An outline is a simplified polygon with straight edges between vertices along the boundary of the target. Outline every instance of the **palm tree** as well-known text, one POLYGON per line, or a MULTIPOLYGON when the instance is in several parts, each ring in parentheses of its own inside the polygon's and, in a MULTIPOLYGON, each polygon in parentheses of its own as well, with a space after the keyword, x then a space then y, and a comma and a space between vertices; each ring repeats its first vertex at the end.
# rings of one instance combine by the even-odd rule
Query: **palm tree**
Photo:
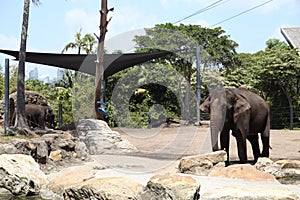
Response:
MULTIPOLYGON (((28 128, 27 119, 26 121, 25 112, 25 93, 24 89, 25 81, 25 70, 26 50, 27 37, 28 27, 29 12, 30 4, 30 0, 24 0, 23 20, 22 25, 21 39, 19 55, 18 73, 17 92, 17 99, 16 114, 16 118, 15 127, 22 130, 28 128)), ((38 0, 31 0, 35 5, 39 5, 40 1, 38 0)))
MULTIPOLYGON (((89 54, 93 53, 93 47, 96 43, 96 40, 92 34, 85 34, 82 38, 82 34, 81 33, 82 29, 79 30, 79 31, 75 33, 75 41, 67 44, 62 51, 62 54, 70 49, 78 49, 78 54, 82 54, 81 53, 82 48, 87 54, 89 54)), ((76 70, 75 75, 76 80, 78 77, 78 73, 76 70)), ((65 73, 70 75, 71 73, 68 69, 65 73)))
POLYGON ((93 47, 96 43, 95 37, 90 34, 86 34, 82 37, 81 31, 83 31, 80 28, 79 32, 76 32, 75 37, 75 42, 71 42, 66 45, 62 51, 62 53, 63 53, 69 50, 69 49, 73 49, 77 48, 78 50, 78 54, 81 54, 81 50, 83 50, 88 54, 93 53, 93 47))

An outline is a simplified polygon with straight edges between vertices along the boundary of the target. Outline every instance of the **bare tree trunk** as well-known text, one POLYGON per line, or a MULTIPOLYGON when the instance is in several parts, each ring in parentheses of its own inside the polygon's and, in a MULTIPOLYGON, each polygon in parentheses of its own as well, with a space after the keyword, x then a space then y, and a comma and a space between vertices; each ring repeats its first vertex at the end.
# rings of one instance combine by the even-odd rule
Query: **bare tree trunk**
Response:
POLYGON ((108 22, 107 19, 107 15, 109 11, 107 8, 107 0, 102 0, 101 5, 101 9, 100 14, 101 12, 100 23, 100 35, 98 38, 97 58, 96 63, 96 68, 95 83, 96 87, 94 103, 95 109, 94 108, 96 118, 101 120, 105 119, 102 113, 98 112, 98 108, 99 106, 97 102, 97 101, 101 100, 102 92, 102 85, 104 70, 104 45, 105 37, 107 30, 107 26, 108 22))
POLYGON ((288 94, 288 89, 287 89, 283 87, 282 88, 282 89, 287 98, 289 105, 289 115, 290 121, 289 119, 290 125, 289 129, 292 130, 293 130, 294 126, 294 122, 293 119, 294 115, 293 100, 289 93, 288 94))
POLYGON ((29 10, 30 4, 30 0, 24 0, 23 22, 22 24, 21 41, 19 55, 18 75, 17 90, 17 97, 16 114, 16 118, 15 127, 19 129, 23 129, 28 128, 28 126, 25 114, 25 90, 24 92, 25 84, 25 68, 26 52, 27 34, 28 28, 29 10))

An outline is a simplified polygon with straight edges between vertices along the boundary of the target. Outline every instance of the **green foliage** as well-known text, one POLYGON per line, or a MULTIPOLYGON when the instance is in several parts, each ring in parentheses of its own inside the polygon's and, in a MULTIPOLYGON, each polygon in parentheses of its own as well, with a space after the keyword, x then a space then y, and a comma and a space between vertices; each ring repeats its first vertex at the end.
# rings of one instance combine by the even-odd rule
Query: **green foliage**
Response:
POLYGON ((95 86, 95 82, 94 77, 89 75, 79 73, 81 74, 75 78, 75 82, 73 92, 73 114, 74 118, 76 121, 82 119, 89 118, 93 118, 94 108, 94 104, 95 86))
POLYGON ((82 37, 81 29, 80 28, 79 32, 76 32, 75 37, 75 41, 67 44, 62 51, 63 53, 69 50, 70 49, 77 49, 79 55, 81 52, 81 50, 83 50, 88 54, 94 53, 94 45, 97 43, 95 37, 91 34, 86 34, 82 37))
MULTIPOLYGON (((120 72, 112 76, 108 79, 107 100, 109 103, 109 114, 111 118, 111 122, 116 125, 130 127, 147 127, 148 114, 149 110, 153 109, 159 105, 165 110, 164 117, 179 118, 181 113, 179 102, 182 98, 185 87, 178 78, 176 72, 171 66, 160 64, 155 64, 149 63, 142 66, 136 66, 124 72, 120 72)), ((159 114, 154 114, 153 117, 158 118, 161 113, 159 114)))

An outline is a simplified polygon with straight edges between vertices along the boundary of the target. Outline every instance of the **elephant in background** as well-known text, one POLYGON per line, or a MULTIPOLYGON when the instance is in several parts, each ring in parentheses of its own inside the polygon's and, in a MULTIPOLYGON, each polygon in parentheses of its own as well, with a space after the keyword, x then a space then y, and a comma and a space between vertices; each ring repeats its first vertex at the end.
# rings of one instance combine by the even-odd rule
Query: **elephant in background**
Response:
POLYGON ((45 129, 45 125, 50 128, 54 128, 56 126, 55 117, 55 116, 52 109, 48 106, 45 106, 33 104, 26 104, 25 107, 25 112, 28 124, 30 128, 38 128, 45 129))
POLYGON ((270 117, 269 108, 265 101, 258 95, 249 91, 249 90, 242 88, 226 88, 224 89, 218 89, 212 92, 200 106, 200 110, 206 112, 210 112, 210 126, 213 151, 219 150, 218 137, 220 131, 220 137, 221 149, 227 151, 227 165, 229 162, 229 148, 230 130, 232 131, 232 135, 236 138, 240 163, 244 163, 248 162, 247 159, 246 138, 250 141, 252 148, 255 163, 259 157, 269 157, 270 125, 270 117), (262 154, 260 152, 258 132, 260 133, 263 146, 262 154))

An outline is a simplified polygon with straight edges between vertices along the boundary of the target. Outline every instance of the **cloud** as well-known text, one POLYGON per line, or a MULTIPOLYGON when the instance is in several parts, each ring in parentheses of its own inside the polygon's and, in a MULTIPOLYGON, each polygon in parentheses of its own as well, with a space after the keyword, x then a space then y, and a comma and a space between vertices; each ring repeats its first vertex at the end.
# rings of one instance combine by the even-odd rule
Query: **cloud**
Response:
POLYGON ((89 14, 84 10, 79 8, 77 8, 66 12, 64 21, 67 26, 73 29, 74 28, 78 29, 81 28, 83 29, 83 32, 92 32, 90 33, 97 31, 99 24, 98 19, 99 21, 99 17, 98 12, 93 13, 89 14))
POLYGON ((20 43, 18 39, 14 37, 10 37, 2 34, 0 34, 0 44, 1 48, 6 49, 18 49, 19 47, 20 43))
POLYGON ((166 9, 170 8, 170 1, 168 0, 160 0, 160 3, 162 7, 166 9))
POLYGON ((122 33, 134 30, 152 26, 158 22, 156 15, 152 14, 143 13, 141 10, 131 5, 120 7, 115 9, 119 11, 114 13, 110 15, 113 17, 108 27, 108 36, 111 37, 116 35, 122 33))

